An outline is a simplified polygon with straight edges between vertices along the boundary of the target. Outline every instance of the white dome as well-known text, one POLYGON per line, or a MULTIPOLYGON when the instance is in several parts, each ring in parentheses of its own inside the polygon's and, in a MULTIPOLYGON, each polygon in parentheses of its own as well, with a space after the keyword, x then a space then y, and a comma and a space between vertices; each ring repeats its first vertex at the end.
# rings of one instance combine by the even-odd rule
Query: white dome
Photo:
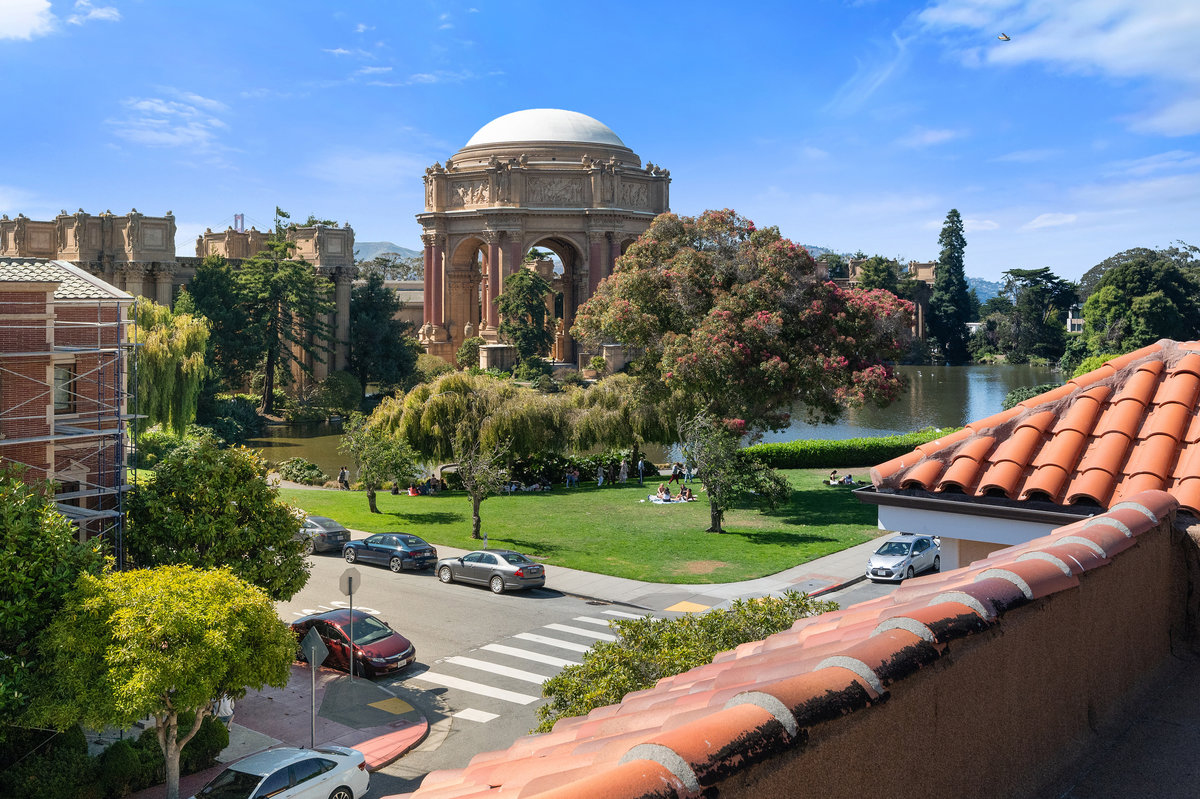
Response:
POLYGON ((466 144, 466 148, 485 145, 521 142, 558 142, 589 143, 626 148, 625 144, 610 128, 592 117, 577 112, 558 109, 530 109, 510 113, 493 120, 477 131, 466 144))

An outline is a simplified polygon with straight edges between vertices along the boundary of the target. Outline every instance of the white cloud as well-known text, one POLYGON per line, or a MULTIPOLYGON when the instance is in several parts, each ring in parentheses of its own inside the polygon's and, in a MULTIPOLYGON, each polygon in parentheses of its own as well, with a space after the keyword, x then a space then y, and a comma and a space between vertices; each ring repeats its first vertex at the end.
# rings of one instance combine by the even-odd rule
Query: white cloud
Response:
POLYGON ((1200 154, 1181 150, 1174 150, 1137 159, 1113 162, 1110 166, 1109 172, 1113 174, 1145 175, 1162 170, 1187 170, 1200 167, 1200 154))
POLYGON ((382 67, 384 66, 366 66, 359 69, 357 74, 362 74, 366 75, 373 74, 379 74, 391 72, 393 68, 390 66, 382 67))
POLYGON ((866 61, 856 57, 856 72, 840 86, 825 107, 826 111, 841 115, 850 115, 862 109, 874 93, 894 75, 902 72, 908 61, 907 48, 908 41, 893 34, 894 52, 879 54, 874 61, 866 61))
POLYGON ((28 40, 51 33, 55 30, 57 21, 51 10, 49 0, 6 0, 0 13, 0 39, 17 39, 28 40))
POLYGON ((964 230, 967 232, 975 232, 993 230, 997 230, 1000 226, 998 222, 988 219, 983 219, 963 218, 964 230))
POLYGON ((923 148, 946 142, 962 136, 962 132, 949 129, 936 129, 916 128, 913 132, 897 141, 900 146, 911 148, 923 148))
POLYGON ((1181 101, 1164 100, 1161 106, 1144 110, 1129 121, 1134 130, 1172 136, 1200 133, 1200 50, 1195 41, 1200 32, 1200 4, 1192 0, 1090 0, 939 0, 917 16, 928 30, 952 33, 969 28, 969 38, 957 47, 968 65, 1042 63, 1080 74, 1096 74, 1117 79, 1148 78, 1171 90, 1159 93, 1165 98, 1177 96, 1181 87, 1190 97, 1181 101), (1000 32, 1008 33, 1012 41, 1000 42, 993 38, 1000 32), (980 47, 981 36, 987 36, 988 46, 980 47))
POLYGON ((126 98, 121 104, 131 113, 122 119, 111 119, 107 121, 118 137, 137 144, 155 147, 189 147, 202 150, 212 147, 217 132, 228 127, 224 121, 208 112, 227 109, 222 103, 193 93, 180 91, 165 87, 164 92, 190 100, 185 102, 160 98, 126 98))
POLYGON ((1020 227, 1023 230, 1030 230, 1067 225, 1075 222, 1078 218, 1076 214, 1060 213, 1043 213, 1020 227))
POLYGON ((352 51, 342 48, 335 48, 333 49, 323 49, 323 53, 324 52, 337 56, 350 55, 352 51))
POLYGON ((67 22, 74 25, 81 25, 85 22, 95 20, 114 22, 119 21, 121 17, 119 10, 113 6, 96 7, 88 0, 77 0, 74 7, 76 12, 67 18, 67 22))
POLYGON ((360 34, 375 29, 374 26, 369 26, 364 23, 358 23, 355 28, 355 32, 360 34))

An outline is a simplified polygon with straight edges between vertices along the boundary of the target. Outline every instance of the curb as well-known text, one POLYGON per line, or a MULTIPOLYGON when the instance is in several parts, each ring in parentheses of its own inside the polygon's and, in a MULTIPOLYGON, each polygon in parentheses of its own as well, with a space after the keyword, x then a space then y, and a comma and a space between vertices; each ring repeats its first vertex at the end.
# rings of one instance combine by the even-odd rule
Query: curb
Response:
POLYGON ((809 593, 809 597, 818 597, 835 591, 840 590, 864 581, 867 579, 865 575, 859 575, 845 582, 825 587, 814 592, 809 593))

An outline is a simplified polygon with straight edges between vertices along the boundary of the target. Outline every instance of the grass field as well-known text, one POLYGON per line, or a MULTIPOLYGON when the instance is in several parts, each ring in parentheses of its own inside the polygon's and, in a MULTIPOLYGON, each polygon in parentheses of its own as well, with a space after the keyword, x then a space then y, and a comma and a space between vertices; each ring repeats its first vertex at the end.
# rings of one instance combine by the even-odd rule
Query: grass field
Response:
MULTIPOLYGON (((727 512, 722 535, 703 532, 709 525, 709 506, 698 481, 692 484, 700 499, 688 504, 656 505, 643 501, 658 481, 639 488, 634 480, 625 486, 596 488, 593 482, 569 491, 557 485, 552 492, 490 497, 481 506, 482 525, 492 547, 511 547, 549 564, 622 577, 668 583, 720 583, 763 577, 865 541, 877 535, 875 507, 860 504, 847 489, 823 486, 828 470, 783 470, 794 486, 791 502, 773 513, 744 507, 727 512)), ((378 494, 379 515, 369 513, 365 493, 281 488, 281 497, 312 514, 328 516, 353 529, 376 532, 401 530, 421 536, 432 543, 470 549, 480 545, 470 538, 471 502, 461 491, 430 497, 378 494)))

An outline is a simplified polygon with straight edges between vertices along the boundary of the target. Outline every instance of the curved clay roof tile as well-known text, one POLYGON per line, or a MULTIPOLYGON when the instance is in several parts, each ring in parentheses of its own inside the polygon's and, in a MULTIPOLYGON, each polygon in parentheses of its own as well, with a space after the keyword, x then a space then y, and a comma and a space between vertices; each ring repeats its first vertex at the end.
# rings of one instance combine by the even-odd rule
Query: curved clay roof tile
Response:
POLYGON ((1090 469, 1072 480, 1068 488, 1066 499, 1068 503, 1074 503, 1082 499, 1090 500, 1102 506, 1107 507, 1109 498, 1113 489, 1115 480, 1112 474, 1102 469, 1090 469))
POLYGON ((1170 370, 1170 374, 1190 373, 1200 379, 1200 354, 1195 352, 1191 352, 1186 355, 1170 370))
POLYGON ((992 463, 980 478, 976 491, 976 495, 983 495, 992 490, 1000 490, 1010 499, 1015 498, 1017 489, 1025 470, 1025 465, 1006 460, 992 463))
POLYGON ((1034 492, 1041 492, 1048 496, 1051 501, 1057 501, 1071 473, 1068 469, 1056 464, 1048 464, 1034 470, 1033 474, 1026 480, 1019 498, 1023 500, 1030 498, 1030 494, 1034 492))
POLYGON ((1136 399, 1144 406, 1149 404, 1157 387, 1159 376, 1165 367, 1161 360, 1153 360, 1140 365, 1131 376, 1125 380, 1121 390, 1113 400, 1114 403, 1119 403, 1125 399, 1132 398, 1136 399))
POLYGON ((1104 436, 1111 433, 1120 433, 1130 438, 1134 438, 1140 429, 1147 410, 1146 404, 1133 397, 1128 397, 1109 406, 1102 416, 1092 432, 1093 436, 1104 436))
MULTIPOLYGON (((1171 403, 1178 403, 1190 408, 1195 405, 1198 389, 1200 389, 1200 377, 1190 371, 1174 373, 1163 381, 1153 399, 1154 405, 1163 405, 1171 403)), ((1200 361, 1200 355, 1191 356, 1200 361)))
POLYGON ((907 488, 916 487, 931 491, 946 466, 941 462, 933 459, 927 459, 903 474, 901 478, 901 488, 907 488))

